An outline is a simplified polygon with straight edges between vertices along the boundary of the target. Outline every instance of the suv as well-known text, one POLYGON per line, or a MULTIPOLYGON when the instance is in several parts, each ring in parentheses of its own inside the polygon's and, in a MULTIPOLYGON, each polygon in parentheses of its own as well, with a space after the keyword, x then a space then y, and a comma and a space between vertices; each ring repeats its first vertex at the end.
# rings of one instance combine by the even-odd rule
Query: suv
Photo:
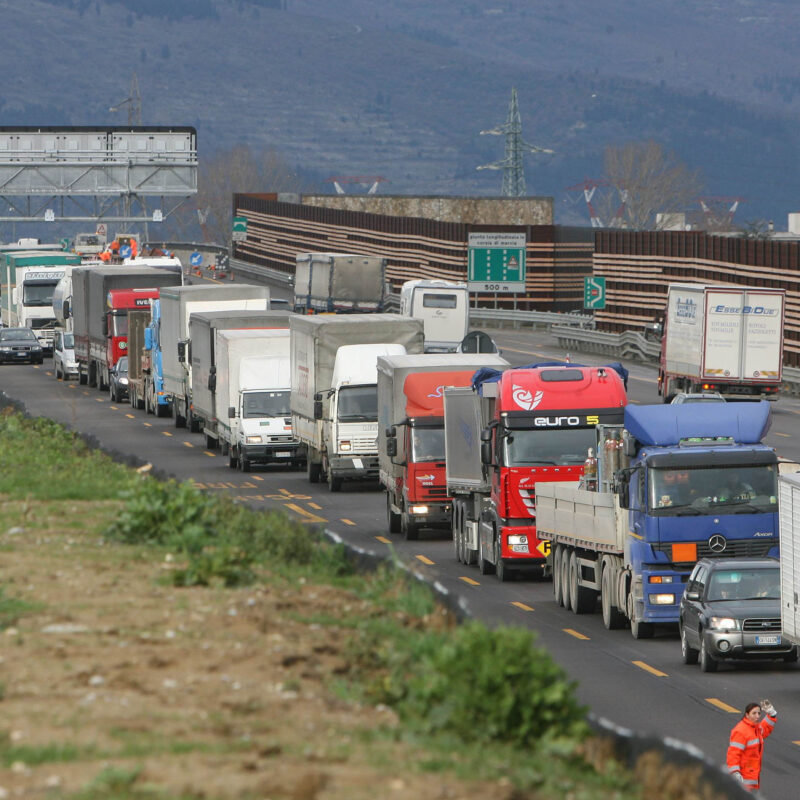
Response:
POLYGON ((707 391, 703 392, 693 393, 681 392, 677 393, 671 401, 671 404, 696 403, 721 402, 725 402, 725 398, 718 392, 714 391, 707 391))
POLYGON ((715 672, 720 661, 749 660, 781 660, 794 663, 798 658, 798 649, 784 640, 781 629, 779 561, 773 558, 703 558, 697 562, 690 576, 680 603, 679 626, 683 663, 692 664, 699 662, 703 672, 715 672))

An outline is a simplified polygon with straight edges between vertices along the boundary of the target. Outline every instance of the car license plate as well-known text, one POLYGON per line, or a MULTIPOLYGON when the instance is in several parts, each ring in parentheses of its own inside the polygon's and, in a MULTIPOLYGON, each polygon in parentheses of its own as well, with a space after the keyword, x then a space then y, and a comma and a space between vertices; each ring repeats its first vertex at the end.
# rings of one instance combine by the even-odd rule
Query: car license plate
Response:
POLYGON ((287 458, 291 457, 291 452, 287 451, 279 451, 275 453, 275 456, 279 458, 287 458))
POLYGON ((756 635, 755 640, 756 645, 781 645, 781 637, 778 635, 756 635))

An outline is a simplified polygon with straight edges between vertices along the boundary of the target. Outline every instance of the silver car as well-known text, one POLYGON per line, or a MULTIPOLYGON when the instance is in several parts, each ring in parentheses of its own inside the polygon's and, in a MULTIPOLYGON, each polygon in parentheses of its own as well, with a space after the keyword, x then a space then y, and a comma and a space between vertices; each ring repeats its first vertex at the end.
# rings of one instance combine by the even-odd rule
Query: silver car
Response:
POLYGON ((62 378, 66 380, 72 377, 78 378, 78 365, 75 357, 74 346, 74 334, 56 330, 55 332, 53 354, 53 367, 56 379, 62 378))
POLYGON ((797 648, 787 641, 781 632, 779 563, 775 558, 705 558, 698 561, 690 576, 681 600, 679 625, 683 662, 689 664, 699 663, 703 672, 715 672, 720 661, 755 660, 781 660, 794 663, 798 658, 797 648))

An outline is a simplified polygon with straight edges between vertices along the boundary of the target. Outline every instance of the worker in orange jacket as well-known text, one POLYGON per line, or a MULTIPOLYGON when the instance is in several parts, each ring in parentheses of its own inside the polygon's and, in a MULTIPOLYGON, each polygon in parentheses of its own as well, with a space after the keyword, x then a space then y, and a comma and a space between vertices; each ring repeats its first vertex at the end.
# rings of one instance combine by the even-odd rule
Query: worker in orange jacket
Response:
POLYGON ((745 788, 752 792, 759 789, 763 754, 764 740, 772 733, 777 717, 776 710, 769 700, 764 699, 757 703, 750 703, 746 706, 743 717, 732 729, 727 754, 727 766, 731 775, 742 783, 745 788))

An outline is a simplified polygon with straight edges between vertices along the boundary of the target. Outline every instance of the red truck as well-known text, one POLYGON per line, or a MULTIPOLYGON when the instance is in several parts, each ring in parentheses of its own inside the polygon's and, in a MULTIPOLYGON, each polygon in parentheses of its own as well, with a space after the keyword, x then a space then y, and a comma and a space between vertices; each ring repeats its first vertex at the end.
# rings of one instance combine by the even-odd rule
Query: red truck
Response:
POLYGON ((586 367, 574 365, 536 365, 487 374, 475 374, 470 388, 445 388, 444 405, 447 492, 453 496, 452 528, 456 555, 460 562, 478 565, 482 574, 494 571, 501 581, 508 580, 514 572, 544 572, 550 544, 536 538, 536 486, 537 482, 579 481, 596 440, 595 426, 622 423, 626 397, 624 380, 613 367, 586 367))
POLYGON ((447 494, 445 476, 443 409, 444 386, 468 386, 475 371, 482 367, 504 368, 508 366, 505 360, 494 354, 412 354, 378 357, 378 437, 379 479, 387 494, 387 516, 390 533, 403 533, 409 540, 418 539, 420 528, 451 527, 451 499, 447 494))

